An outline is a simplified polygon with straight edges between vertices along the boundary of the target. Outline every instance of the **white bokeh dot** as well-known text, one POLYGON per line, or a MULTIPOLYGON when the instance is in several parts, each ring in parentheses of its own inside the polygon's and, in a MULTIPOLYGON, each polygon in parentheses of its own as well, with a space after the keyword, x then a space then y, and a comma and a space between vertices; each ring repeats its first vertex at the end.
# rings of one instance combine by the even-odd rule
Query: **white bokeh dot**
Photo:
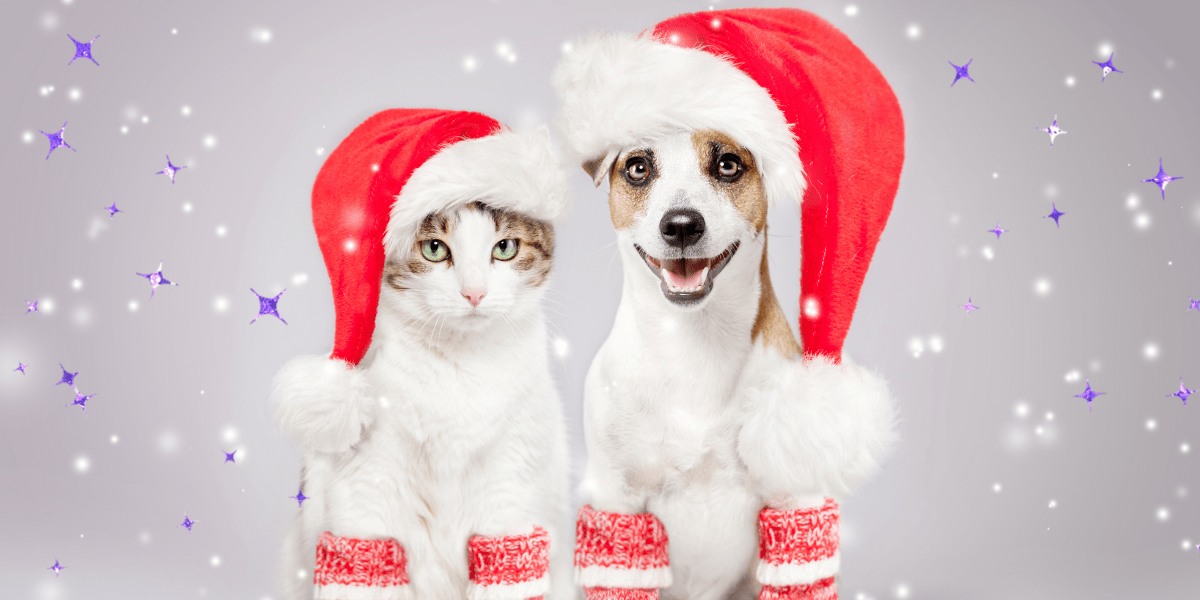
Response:
POLYGON ((119 443, 119 436, 115 434, 113 434, 110 438, 110 443, 115 445, 119 443))
POLYGON ((78 88, 73 88, 68 91, 68 97, 71 101, 76 102, 80 101, 82 98, 82 91, 78 88))
POLYGON ((1042 277, 1035 280, 1033 287, 1035 292, 1039 296, 1044 297, 1049 295, 1052 288, 1051 282, 1047 277, 1042 277))
POLYGON ((89 472, 91 467, 91 460, 85 455, 79 455, 74 459, 73 464, 74 470, 78 473, 83 474, 89 472))
POLYGON ((223 295, 219 295, 214 298, 212 305, 214 311, 218 314, 223 314, 227 313, 230 307, 230 301, 228 297, 223 295))
POLYGON ((223 224, 219 224, 215 229, 215 234, 219 237, 224 237, 227 235, 228 231, 227 227, 223 224))
POLYGON ((1031 410, 1029 404, 1023 401, 1021 401, 1016 404, 1014 408, 1014 412, 1018 418, 1025 418, 1030 414, 1031 410))
POLYGON ((906 29, 906 33, 907 37, 911 40, 916 40, 920 38, 922 33, 921 27, 917 23, 913 23, 908 25, 906 29))
POLYGON ((192 112, 192 108, 188 105, 183 105, 181 108, 181 115, 185 117, 190 116, 192 112))
POLYGON ((258 27, 250 30, 249 35, 250 39, 258 44, 265 45, 271 42, 273 38, 273 34, 270 29, 263 27, 258 27))
POLYGON ((1165 522, 1169 520, 1170 516, 1170 510, 1166 507, 1159 507, 1155 512, 1156 519, 1160 522, 1165 522))
POLYGON ((1148 229, 1151 226, 1152 220, 1149 214, 1144 212, 1140 212, 1134 218, 1133 223, 1136 229, 1144 231, 1148 229))
POLYGON ((1065 79, 1065 85, 1068 87, 1074 87, 1076 82, 1075 76, 1069 75, 1065 79))
POLYGON ((212 555, 209 561, 211 566, 215 567, 219 567, 221 563, 221 558, 217 555, 212 555))
POLYGON ((983 258, 990 261, 994 259, 995 255, 994 250, 989 246, 985 246, 981 248, 981 254, 983 258))
POLYGON ((1157 424, 1156 419, 1150 418, 1145 421, 1144 426, 1147 431, 1155 431, 1157 428, 1157 424))
POLYGON ((211 134, 208 134, 203 137, 202 142, 203 146, 207 149, 214 149, 217 145, 217 139, 215 135, 211 134))
POLYGON ((1156 101, 1161 101, 1163 97, 1163 93, 1161 89, 1156 88, 1151 91, 1151 98, 1156 101))
POLYGON ((992 485, 992 489, 994 493, 999 493, 1002 491, 1002 487, 1001 483, 997 482, 992 485))
POLYGON ((853 4, 848 4, 844 9, 844 14, 847 16, 852 17, 856 16, 859 12, 859 8, 853 4))
POLYGON ((1097 48, 1097 55, 1102 58, 1106 59, 1115 52, 1114 48, 1112 44, 1108 42, 1101 42, 1097 48))
POLYGON ((298 272, 293 275, 291 279, 292 285, 299 286, 305 284, 308 280, 308 275, 303 272, 298 272))
POLYGON ((1142 349, 1142 353, 1144 358, 1149 361, 1156 360, 1160 354, 1160 348, 1155 342, 1147 342, 1142 349))

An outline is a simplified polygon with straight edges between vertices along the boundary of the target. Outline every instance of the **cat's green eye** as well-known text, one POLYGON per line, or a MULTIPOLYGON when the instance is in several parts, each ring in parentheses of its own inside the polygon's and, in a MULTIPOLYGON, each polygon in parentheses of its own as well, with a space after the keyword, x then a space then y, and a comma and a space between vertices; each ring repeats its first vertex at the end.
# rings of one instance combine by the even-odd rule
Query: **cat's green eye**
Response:
POLYGON ((510 260, 515 257, 518 249, 518 239, 505 239, 498 242, 494 247, 492 253, 493 257, 498 260, 505 261, 510 260))
POLYGON ((446 244, 440 240, 430 239, 421 242, 421 248, 423 257, 430 262, 441 262, 445 260, 449 257, 449 250, 446 244))

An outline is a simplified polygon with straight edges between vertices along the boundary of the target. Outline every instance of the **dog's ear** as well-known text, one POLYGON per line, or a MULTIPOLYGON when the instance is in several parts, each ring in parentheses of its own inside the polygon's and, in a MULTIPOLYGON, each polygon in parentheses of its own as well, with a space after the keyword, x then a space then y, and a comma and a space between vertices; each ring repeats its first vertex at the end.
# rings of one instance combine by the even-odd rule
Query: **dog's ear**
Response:
POLYGON ((592 179, 596 187, 599 187, 603 180, 607 177, 613 166, 617 157, 616 151, 611 151, 606 154, 584 162, 582 167, 592 179))

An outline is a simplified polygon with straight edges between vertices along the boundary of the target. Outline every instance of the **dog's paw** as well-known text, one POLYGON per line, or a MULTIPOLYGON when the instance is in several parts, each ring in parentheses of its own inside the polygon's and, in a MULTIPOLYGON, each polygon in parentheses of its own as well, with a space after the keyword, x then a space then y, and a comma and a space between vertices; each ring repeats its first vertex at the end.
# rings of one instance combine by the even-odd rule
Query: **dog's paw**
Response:
POLYGON ((759 487, 760 494, 769 502, 819 494, 839 496, 847 494, 875 471, 895 440, 895 409, 885 381, 866 369, 846 362, 836 365, 824 356, 802 361, 779 360, 763 365, 754 381, 747 382, 744 394, 746 415, 739 436, 739 453, 759 487))
POLYGON ((369 426, 372 419, 374 402, 365 373, 343 361, 321 356, 299 356, 285 364, 274 379, 271 400, 276 406, 276 420, 286 435, 305 449, 323 452, 343 452, 358 442, 365 427, 369 426))

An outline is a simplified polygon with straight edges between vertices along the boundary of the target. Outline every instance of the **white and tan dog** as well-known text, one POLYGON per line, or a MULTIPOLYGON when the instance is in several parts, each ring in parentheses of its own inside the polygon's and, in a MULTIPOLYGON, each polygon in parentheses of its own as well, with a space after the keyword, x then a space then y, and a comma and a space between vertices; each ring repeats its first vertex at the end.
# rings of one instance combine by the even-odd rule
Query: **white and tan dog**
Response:
POLYGON ((860 368, 817 360, 805 362, 769 281, 766 249, 766 198, 754 157, 731 138, 713 130, 667 135, 651 146, 626 150, 612 164, 590 166, 593 179, 610 182, 609 206, 625 273, 623 294, 613 329, 590 367, 585 386, 585 429, 589 459, 581 489, 596 510, 621 513, 651 512, 663 522, 670 537, 671 586, 665 597, 697 600, 752 596, 754 562, 758 547, 756 519, 764 504, 781 509, 814 505, 825 494, 842 494, 873 470, 891 440, 892 412, 884 383, 860 368))
POLYGON ((822 226, 801 234, 822 261, 839 268, 812 299, 811 321, 848 327, 860 284, 894 196, 903 154, 902 122, 890 88, 866 58, 845 37, 819 18, 795 9, 748 9, 680 15, 641 35, 594 34, 571 44, 556 74, 563 133, 597 186, 610 182, 609 207, 624 271, 623 293, 612 330, 592 363, 585 384, 584 421, 588 460, 580 491, 589 505, 580 512, 576 557, 576 579, 591 598, 657 598, 705 600, 764 598, 835 598, 838 567, 837 500, 872 473, 894 440, 894 408, 884 380, 837 357, 842 337, 806 356, 790 328, 770 283, 767 259, 767 210, 775 201, 805 199, 805 207, 819 206, 822 226), (827 286, 846 270, 855 270, 853 282, 831 292, 827 286), (817 182, 815 203, 805 195, 805 169, 817 182), (862 152, 881 166, 873 173, 862 152))

